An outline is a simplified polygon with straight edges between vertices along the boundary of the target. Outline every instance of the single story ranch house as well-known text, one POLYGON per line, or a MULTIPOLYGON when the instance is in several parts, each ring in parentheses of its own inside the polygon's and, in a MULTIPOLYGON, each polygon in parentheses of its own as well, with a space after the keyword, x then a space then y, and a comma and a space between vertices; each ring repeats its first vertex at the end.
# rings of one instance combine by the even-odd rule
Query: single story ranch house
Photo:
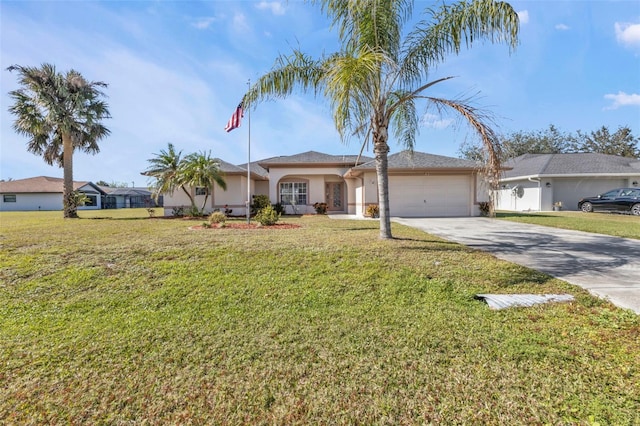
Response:
MULTIPOLYGON (((0 211, 38 211, 63 210, 63 178, 40 176, 37 177, 0 182, 0 211)), ((86 195, 88 200, 84 206, 78 206, 78 210, 90 210, 145 207, 153 207, 157 205, 152 198, 152 192, 146 188, 115 188, 97 185, 91 182, 74 182, 74 189, 86 195)), ((162 200, 160 196, 158 205, 162 206, 162 200)))
MULTIPOLYGON (((311 151, 294 155, 274 157, 250 163, 250 195, 267 195, 273 204, 280 203, 288 214, 314 214, 314 203, 326 203, 328 213, 340 213, 364 216, 367 206, 379 203, 375 163, 372 158, 347 155, 332 155, 311 151)), ((418 152, 403 151, 388 156, 390 210, 391 216, 415 217, 480 216, 479 203, 489 201, 489 194, 476 163, 466 160, 418 152)), ((201 206, 207 196, 205 211, 231 209, 233 215, 246 215, 247 185, 247 173, 246 164, 236 166, 220 160, 220 166, 227 184, 226 192, 216 185, 208 196, 204 188, 191 188, 197 206, 201 206)), ((172 210, 189 206, 189 199, 182 191, 177 190, 172 194, 164 194, 165 215, 171 215, 172 210)))
MULTIPOLYGON (((328 212, 364 216, 368 205, 379 204, 375 163, 372 158, 347 155, 333 155, 309 151, 299 154, 269 158, 250 163, 250 196, 267 195, 273 204, 280 203, 288 214, 314 214, 314 203, 326 203, 328 212)), ((579 198, 596 195, 617 187, 638 187, 640 182, 640 160, 602 154, 580 153, 576 154, 526 154, 506 162, 499 189, 495 193, 496 209, 501 210, 524 211, 549 211, 560 206, 565 210, 576 210, 579 198)), ((461 159, 418 152, 403 151, 388 156, 390 211, 393 217, 467 217, 480 215, 480 203, 489 201, 488 189, 475 162, 461 159)), ((62 179, 40 176, 0 183, 0 210, 62 210, 62 179)), ((247 164, 235 165, 219 160, 227 186, 226 192, 216 184, 209 195, 204 188, 188 188, 199 207, 206 199, 205 211, 232 209, 233 216, 244 216, 246 212, 247 188, 247 164)), ((101 187, 90 182, 75 182, 73 187, 89 197, 90 202, 79 209, 145 207, 152 204, 149 188, 115 188, 101 187)), ((172 194, 164 194, 164 215, 171 215, 175 209, 191 205, 188 197, 179 189, 172 194)))
MULTIPOLYGON (((37 177, 0 182, 0 211, 36 211, 59 210, 63 210, 63 178, 40 176, 37 177)), ((78 209, 85 210, 95 210, 103 208, 103 197, 107 194, 100 187, 90 182, 74 182, 73 189, 83 193, 88 197, 88 201, 85 206, 79 206, 78 209)))
POLYGON ((640 159, 593 153, 574 153, 570 154, 526 154, 507 161, 504 165, 506 169, 500 182, 500 187, 496 195, 496 210, 526 211, 578 210, 578 202, 581 198, 598 195, 612 189, 623 187, 638 187, 640 183, 640 159))

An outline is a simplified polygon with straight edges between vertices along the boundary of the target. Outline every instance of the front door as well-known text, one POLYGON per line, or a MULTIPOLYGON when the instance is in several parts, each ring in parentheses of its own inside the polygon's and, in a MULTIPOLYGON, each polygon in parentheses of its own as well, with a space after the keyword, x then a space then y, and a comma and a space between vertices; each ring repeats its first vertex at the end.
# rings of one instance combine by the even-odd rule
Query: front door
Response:
POLYGON ((330 182, 325 184, 325 201, 327 204, 327 211, 344 211, 343 184, 342 182, 330 182))

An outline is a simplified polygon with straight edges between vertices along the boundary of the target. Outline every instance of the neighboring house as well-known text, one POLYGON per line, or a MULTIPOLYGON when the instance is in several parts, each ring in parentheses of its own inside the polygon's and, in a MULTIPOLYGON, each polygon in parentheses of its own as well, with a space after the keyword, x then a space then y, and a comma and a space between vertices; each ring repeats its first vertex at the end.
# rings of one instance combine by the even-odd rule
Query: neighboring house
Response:
MULTIPOLYGON (((28 211, 63 210, 63 179, 43 176, 0 182, 0 211, 28 211)), ((83 193, 88 197, 89 201, 85 206, 79 206, 78 210, 93 210, 102 208, 102 197, 106 194, 100 187, 90 182, 74 182, 74 189, 83 193)))
MULTIPOLYGON (((364 216, 367 206, 379 203, 375 161, 371 158, 352 155, 332 155, 311 151, 294 155, 274 157, 251 163, 251 195, 267 195, 273 204, 280 203, 288 214, 315 214, 314 203, 326 203, 328 213, 341 213, 364 216)), ((415 152, 405 151, 388 156, 390 207, 392 216, 419 217, 452 216, 476 216, 480 214, 479 203, 490 199, 476 164, 467 160, 415 152)), ((221 167, 227 184, 227 192, 216 186, 207 203, 206 210, 231 208, 234 215, 243 216, 246 212, 246 165, 234 166, 223 162, 221 167)), ((165 213, 170 214, 173 207, 189 207, 189 199, 177 189, 172 196, 165 194, 165 213)))
POLYGON ((140 208, 161 207, 163 204, 163 197, 159 196, 157 202, 153 198, 152 193, 149 189, 136 187, 128 188, 117 188, 102 186, 100 188, 107 194, 103 198, 103 203, 102 208, 107 209, 132 208, 140 208))
POLYGON ((637 187, 640 183, 640 160, 631 158, 593 153, 576 153, 572 154, 526 154, 507 161, 504 165, 509 168, 504 174, 500 182, 500 187, 496 195, 496 208, 500 210, 523 211, 549 211, 561 208, 565 210, 578 210, 578 201, 584 197, 597 195, 611 189, 622 187, 637 187))

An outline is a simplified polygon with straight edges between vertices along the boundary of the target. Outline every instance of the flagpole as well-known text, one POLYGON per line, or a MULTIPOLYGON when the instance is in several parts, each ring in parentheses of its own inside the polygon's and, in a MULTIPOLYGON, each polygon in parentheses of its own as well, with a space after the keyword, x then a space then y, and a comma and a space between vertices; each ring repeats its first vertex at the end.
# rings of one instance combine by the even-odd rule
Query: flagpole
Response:
MULTIPOLYGON (((247 191, 246 212, 247 224, 250 224, 250 189, 251 191, 250 179, 251 145, 251 109, 250 111, 251 106, 247 103, 248 125, 248 146, 247 153, 248 151, 247 174, 247 191)), ((249 90, 250 88, 250 78, 247 83, 249 90)))

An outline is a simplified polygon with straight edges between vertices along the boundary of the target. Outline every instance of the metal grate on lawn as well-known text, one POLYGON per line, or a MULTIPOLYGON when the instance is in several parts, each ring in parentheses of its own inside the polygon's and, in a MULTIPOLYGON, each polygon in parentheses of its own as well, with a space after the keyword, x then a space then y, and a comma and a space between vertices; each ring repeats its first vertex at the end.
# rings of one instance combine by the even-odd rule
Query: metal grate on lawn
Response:
POLYGON ((541 295, 531 294, 476 294, 475 298, 486 302, 490 308, 495 310, 504 309, 512 307, 529 307, 537 304, 541 304, 553 302, 569 302, 574 300, 573 296, 569 294, 545 294, 541 295))

